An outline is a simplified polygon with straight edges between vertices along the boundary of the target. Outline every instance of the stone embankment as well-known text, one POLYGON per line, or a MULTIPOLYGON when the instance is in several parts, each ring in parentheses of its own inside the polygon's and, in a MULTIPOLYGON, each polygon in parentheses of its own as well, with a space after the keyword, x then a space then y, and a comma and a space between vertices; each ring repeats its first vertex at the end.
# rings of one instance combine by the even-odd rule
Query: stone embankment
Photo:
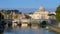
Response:
POLYGON ((60 28, 59 27, 51 26, 47 26, 46 28, 55 32, 56 32, 60 34, 60 28))

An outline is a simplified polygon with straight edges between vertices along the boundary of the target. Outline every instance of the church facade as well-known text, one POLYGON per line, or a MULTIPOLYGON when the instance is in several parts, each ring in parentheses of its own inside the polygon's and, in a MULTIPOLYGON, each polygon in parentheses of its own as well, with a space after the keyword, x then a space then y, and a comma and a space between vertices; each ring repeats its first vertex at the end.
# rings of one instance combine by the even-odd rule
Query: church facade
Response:
POLYGON ((32 19, 49 19, 49 15, 48 17, 49 12, 44 10, 46 9, 45 8, 41 6, 39 9, 32 14, 28 16, 31 16, 32 19))

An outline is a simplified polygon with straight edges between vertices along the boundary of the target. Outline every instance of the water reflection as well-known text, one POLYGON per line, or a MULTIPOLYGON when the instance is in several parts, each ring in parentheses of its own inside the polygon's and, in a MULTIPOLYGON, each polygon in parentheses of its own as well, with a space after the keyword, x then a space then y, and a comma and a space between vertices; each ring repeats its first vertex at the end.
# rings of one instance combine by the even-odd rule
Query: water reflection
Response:
POLYGON ((57 33, 47 30, 44 28, 32 27, 34 28, 30 27, 32 28, 28 27, 16 27, 14 28, 9 28, 3 33, 6 34, 57 34, 57 33))

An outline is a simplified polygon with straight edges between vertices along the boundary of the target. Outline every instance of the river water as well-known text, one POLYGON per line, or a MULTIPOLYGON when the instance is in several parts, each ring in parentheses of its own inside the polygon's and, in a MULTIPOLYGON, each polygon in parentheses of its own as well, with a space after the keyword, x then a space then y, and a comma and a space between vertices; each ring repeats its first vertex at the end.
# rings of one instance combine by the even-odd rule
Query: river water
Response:
POLYGON ((9 28, 3 33, 6 34, 56 34, 58 33, 45 29, 47 28, 36 28, 32 27, 34 28, 30 27, 32 28, 26 27, 19 27, 21 28, 16 27, 14 28, 9 28))

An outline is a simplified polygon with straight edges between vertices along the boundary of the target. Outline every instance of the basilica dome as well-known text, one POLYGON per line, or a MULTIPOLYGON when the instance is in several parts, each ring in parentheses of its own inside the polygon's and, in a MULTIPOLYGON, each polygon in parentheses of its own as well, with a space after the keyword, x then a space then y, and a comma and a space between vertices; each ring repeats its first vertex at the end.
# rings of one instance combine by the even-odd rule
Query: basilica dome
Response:
POLYGON ((45 8, 42 6, 40 6, 39 11, 45 11, 45 8))

